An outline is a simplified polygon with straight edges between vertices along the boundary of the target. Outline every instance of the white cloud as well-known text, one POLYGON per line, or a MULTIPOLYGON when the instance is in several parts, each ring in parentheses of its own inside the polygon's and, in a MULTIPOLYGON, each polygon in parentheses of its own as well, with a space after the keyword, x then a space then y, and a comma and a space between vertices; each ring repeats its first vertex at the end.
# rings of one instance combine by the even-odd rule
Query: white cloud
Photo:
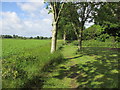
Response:
POLYGON ((3 16, 2 23, 2 33, 5 34, 5 33, 8 34, 14 34, 18 32, 19 33, 23 28, 24 26, 20 23, 22 23, 20 19, 15 12, 2 12, 2 18, 3 16))
POLYGON ((44 2, 44 0, 25 0, 28 2, 44 2))
POLYGON ((20 6, 20 8, 24 11, 30 12, 37 11, 42 7, 44 6, 44 3, 42 2, 37 2, 39 3, 33 2, 32 3, 30 2, 28 3, 17 3, 18 6, 20 6))
POLYGON ((3 29, 2 33, 5 34, 15 34, 27 36, 37 36, 35 35, 44 36, 50 36, 51 34, 51 27, 52 29, 51 24, 51 20, 47 19, 39 20, 23 20, 19 18, 15 12, 5 12, 1 15, 4 15, 3 18, 4 16, 2 24, 3 28, 1 29, 3 29))
POLYGON ((27 14, 27 17, 34 18, 45 18, 43 17, 50 18, 48 17, 52 18, 50 16, 51 14, 48 15, 48 11, 45 7, 45 6, 44 2, 40 1, 42 2, 35 2, 21 3, 17 3, 17 4, 21 9, 23 11, 27 14))

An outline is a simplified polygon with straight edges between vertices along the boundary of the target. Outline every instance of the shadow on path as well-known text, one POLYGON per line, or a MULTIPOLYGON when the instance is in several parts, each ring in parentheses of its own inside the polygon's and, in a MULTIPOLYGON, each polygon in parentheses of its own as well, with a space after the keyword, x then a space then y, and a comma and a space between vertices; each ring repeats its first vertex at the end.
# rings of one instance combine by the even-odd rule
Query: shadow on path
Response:
POLYGON ((56 58, 51 59, 49 62, 47 62, 39 72, 40 72, 39 75, 35 76, 31 79, 26 82, 22 87, 25 88, 29 88, 29 90, 41 90, 39 89, 43 88, 44 84, 48 78, 50 72, 51 74, 55 69, 57 65, 64 63, 68 60, 67 59, 63 59, 62 53, 61 56, 60 54, 58 59, 58 57, 56 58))
MULTIPOLYGON (((119 54, 120 56, 119 51, 119 49, 116 50, 112 49, 96 47, 87 47, 83 48, 80 52, 77 53, 81 55, 76 57, 70 58, 67 59, 73 59, 80 58, 80 61, 81 62, 81 57, 84 57, 84 54, 86 57, 86 55, 90 57, 94 57, 94 60, 88 61, 86 61, 83 65, 82 63, 79 63, 69 67, 69 70, 66 66, 62 66, 60 70, 58 71, 59 73, 60 74, 52 77, 55 78, 62 79, 66 77, 68 78, 75 79, 76 79, 76 82, 80 84, 79 85, 77 88, 118 88, 118 66, 119 54)), ((78 60, 79 60, 79 59, 76 59, 78 60)))

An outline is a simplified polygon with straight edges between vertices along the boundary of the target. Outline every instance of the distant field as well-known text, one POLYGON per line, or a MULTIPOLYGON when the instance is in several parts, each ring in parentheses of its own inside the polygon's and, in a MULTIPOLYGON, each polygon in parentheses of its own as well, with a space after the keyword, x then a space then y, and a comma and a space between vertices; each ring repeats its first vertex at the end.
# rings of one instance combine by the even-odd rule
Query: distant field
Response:
POLYGON ((50 45, 50 40, 28 40, 14 39, 3 39, 2 42, 2 58, 7 58, 9 56, 18 54, 27 50, 28 49, 30 49, 38 47, 39 48, 47 44, 48 45, 50 45))

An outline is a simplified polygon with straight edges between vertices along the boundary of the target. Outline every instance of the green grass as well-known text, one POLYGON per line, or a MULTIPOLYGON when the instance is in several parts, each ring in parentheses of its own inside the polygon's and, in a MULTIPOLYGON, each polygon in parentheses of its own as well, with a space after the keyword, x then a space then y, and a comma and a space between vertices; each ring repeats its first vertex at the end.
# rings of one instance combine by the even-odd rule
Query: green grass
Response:
POLYGON ((56 60, 62 60, 62 56, 59 52, 53 53, 55 54, 50 54, 50 40, 25 40, 3 39, 2 42, 3 50, 2 67, 2 83, 3 88, 17 88, 22 87, 20 88, 29 87, 36 87, 36 85, 39 85, 39 88, 42 80, 41 79, 41 78, 44 73, 42 70, 43 70, 49 66, 49 64, 56 60), (40 82, 39 83, 36 83, 36 81, 38 81, 40 82), (34 84, 35 83, 37 84, 34 84))
MULTIPOLYGON (((112 50, 106 49, 108 48, 99 47, 84 47, 80 52, 76 52, 77 50, 77 46, 72 45, 74 44, 68 44, 70 45, 65 45, 61 52, 62 52, 65 58, 63 63, 61 64, 60 64, 53 69, 52 67, 51 69, 51 73, 48 73, 47 77, 46 82, 45 82, 43 87, 46 88, 118 88, 118 74, 119 72, 118 67, 118 63, 119 55, 118 51, 112 50)), ((90 45, 92 46, 92 44, 90 45)))
POLYGON ((77 42, 70 43, 67 45, 62 45, 62 40, 58 41, 58 51, 53 54, 50 54, 50 40, 19 40, 5 39, 1 42, 3 42, 3 58, 2 63, 3 65, 2 70, 3 68, 3 73, 2 75, 3 79, 2 84, 3 82, 3 88, 14 88, 18 87, 23 88, 71 88, 118 88, 118 76, 119 72, 118 67, 119 53, 118 51, 114 49, 109 49, 115 47, 119 48, 116 46, 120 43, 114 44, 110 42, 100 42, 93 40, 87 41, 83 41, 83 47, 80 52, 77 52, 77 45, 76 47, 77 42), (64 60, 63 58, 64 55, 64 60))
POLYGON ((32 40, 26 39, 28 40, 18 39, 2 39, 2 58, 6 58, 12 55, 15 55, 21 53, 25 51, 25 49, 31 49, 37 47, 39 47, 40 49, 40 47, 45 45, 46 44, 50 43, 50 40, 32 40))

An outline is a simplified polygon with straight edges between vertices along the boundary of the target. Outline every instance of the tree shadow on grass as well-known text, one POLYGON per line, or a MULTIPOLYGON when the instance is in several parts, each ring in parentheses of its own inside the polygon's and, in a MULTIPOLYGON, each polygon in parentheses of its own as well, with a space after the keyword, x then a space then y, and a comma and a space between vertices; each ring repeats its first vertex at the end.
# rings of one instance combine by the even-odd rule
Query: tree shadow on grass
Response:
POLYGON ((62 55, 59 55, 59 57, 53 58, 51 58, 51 60, 45 64, 41 70, 39 71, 39 75, 38 76, 34 76, 32 79, 27 81, 23 86, 23 88, 29 88, 30 90, 34 90, 38 89, 38 90, 42 88, 43 88, 44 84, 48 78, 48 74, 53 72, 55 70, 56 66, 62 63, 64 63, 68 60, 66 59, 64 59, 62 55))
POLYGON ((78 74, 79 73, 75 73, 79 70, 79 66, 77 64, 73 66, 72 65, 69 69, 65 69, 67 67, 63 67, 65 68, 60 70, 59 71, 59 75, 55 76, 52 76, 55 78, 62 79, 66 77, 73 78, 77 76, 78 74))
MULTIPOLYGON (((107 48, 90 47, 86 47, 84 48, 79 52, 78 53, 78 54, 83 55, 84 58, 84 55, 90 56, 94 56, 94 58, 95 60, 88 61, 84 64, 76 64, 72 66, 68 69, 67 70, 65 66, 60 70, 59 71, 59 75, 53 77, 55 78, 62 79, 66 77, 69 78, 77 79, 76 80, 79 84, 80 85, 76 88, 118 88, 118 78, 119 80, 118 76, 119 72, 118 74, 118 66, 119 54, 120 56, 119 51, 119 49, 115 50, 107 48)), ((78 58, 80 57, 76 57, 74 58, 78 58)), ((68 58, 71 59, 73 58, 68 58)))
POLYGON ((67 58, 66 60, 74 59, 84 56, 82 55, 78 55, 80 56, 76 56, 71 58, 67 58))
POLYGON ((45 72, 50 73, 54 71, 57 65, 58 67, 59 64, 63 64, 68 61, 68 59, 64 59, 62 55, 61 57, 54 59, 51 60, 51 61, 44 65, 43 69, 42 67, 42 72, 45 72))
POLYGON ((44 83, 45 82, 41 76, 37 76, 33 77, 30 81, 29 79, 22 87, 24 87, 20 89, 22 90, 24 88, 28 90, 39 90, 43 87, 44 83))

